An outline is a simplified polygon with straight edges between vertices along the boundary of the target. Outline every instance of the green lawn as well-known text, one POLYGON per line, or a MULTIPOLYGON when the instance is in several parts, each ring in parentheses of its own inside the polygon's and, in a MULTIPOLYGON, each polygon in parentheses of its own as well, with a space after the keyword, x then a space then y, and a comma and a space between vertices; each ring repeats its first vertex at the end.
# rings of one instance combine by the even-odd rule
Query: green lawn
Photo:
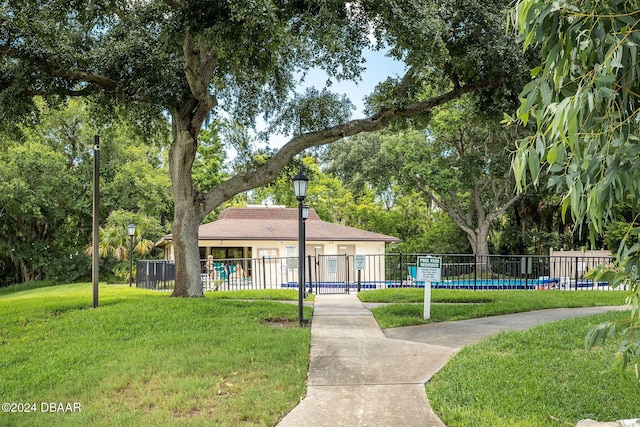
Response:
POLYGON ((494 426, 525 427, 546 427, 575 426, 579 420, 588 418, 603 421, 640 418, 640 383, 632 368, 624 371, 612 367, 620 339, 614 339, 603 348, 584 350, 584 339, 588 330, 601 322, 616 319, 623 321, 630 312, 618 312, 545 324, 527 331, 502 333, 462 349, 427 385, 426 391, 434 410, 448 427, 494 426))
MULTIPOLYGON (((120 286, 100 285, 100 308, 91 309, 91 284, 76 284, 31 289, 33 284, 0 291, 0 394, 2 401, 35 405, 36 413, 0 413, 0 426, 152 426, 175 425, 267 426, 274 425, 304 397, 309 357, 310 329, 297 326, 297 306, 270 300, 297 300, 297 291, 215 292, 202 299, 173 299, 168 294, 120 286), (82 410, 78 413, 41 413, 52 402, 82 410)), ((521 333, 505 333, 460 351, 426 387, 434 409, 448 426, 548 426, 572 424, 582 417, 610 420, 639 416, 640 386, 632 370, 621 372, 611 370, 616 344, 589 351, 583 349, 584 336, 592 325, 622 313, 553 323, 521 333)), ((563 306, 614 305, 623 304, 626 296, 623 292, 553 291, 469 292, 434 290, 432 312, 434 319, 447 320, 563 306)), ((413 323, 422 323, 422 290, 398 289, 359 293, 361 299, 403 303, 373 310, 377 318, 397 316, 413 323)), ((311 308, 305 308, 305 317, 311 318, 311 308)))
MULTIPOLYGON (((100 285, 100 307, 91 309, 91 284, 75 284, 0 293, 0 394, 2 402, 35 403, 36 413, 0 413, 0 426, 84 426, 88 425, 137 426, 186 425, 264 426, 273 425, 296 405, 304 394, 309 359, 310 329, 297 327, 297 305, 268 301, 246 301, 256 295, 241 294, 231 301, 232 293, 209 294, 205 299, 174 299, 167 294, 120 286, 100 285), (81 413, 42 413, 43 403, 80 404, 81 413)), ((264 298, 297 299, 296 290, 274 295, 262 292, 264 298)), ((305 308, 305 317, 311 317, 311 308, 305 308)))
POLYGON ((458 320, 552 308, 624 305, 629 292, 619 291, 561 291, 557 290, 545 291, 475 291, 435 289, 431 291, 431 320, 424 320, 424 289, 403 288, 360 292, 358 296, 364 302, 388 303, 388 305, 371 309, 382 329, 387 328, 445 321, 458 320))

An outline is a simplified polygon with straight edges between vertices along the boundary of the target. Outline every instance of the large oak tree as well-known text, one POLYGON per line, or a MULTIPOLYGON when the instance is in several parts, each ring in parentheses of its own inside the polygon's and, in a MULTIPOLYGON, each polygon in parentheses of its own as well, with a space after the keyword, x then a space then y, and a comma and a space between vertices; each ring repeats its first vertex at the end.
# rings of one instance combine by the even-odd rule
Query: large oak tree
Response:
POLYGON ((473 96, 464 96, 446 106, 434 109, 427 129, 391 133, 385 132, 348 139, 332 145, 329 150, 330 168, 353 186, 360 186, 370 182, 380 195, 397 185, 409 193, 416 191, 421 194, 427 204, 443 210, 463 231, 474 254, 482 256, 489 255, 489 238, 492 226, 521 195, 514 192, 514 180, 510 168, 510 155, 520 134, 515 128, 504 129, 495 118, 482 116, 475 108, 473 96))
POLYGON ((485 90, 484 100, 509 92, 508 78, 521 64, 521 56, 511 36, 504 31, 503 9, 508 2, 499 0, 479 1, 372 0, 354 1, 318 0, 89 0, 1 0, 0 5, 0 115, 4 126, 34 110, 32 98, 39 94, 53 105, 69 97, 88 96, 107 113, 110 107, 120 104, 141 123, 167 113, 171 117, 172 139, 169 163, 175 208, 173 232, 176 262, 175 296, 202 296, 197 238, 199 224, 206 214, 234 195, 270 182, 295 155, 310 147, 329 143, 350 135, 382 129, 395 120, 423 114, 434 107, 472 91, 485 90), (192 171, 202 125, 209 116, 230 118, 244 126, 252 126, 258 116, 266 119, 279 130, 289 132, 290 141, 263 162, 205 190, 194 185, 192 171), (371 116, 361 120, 347 120, 340 98, 319 90, 293 96, 299 76, 309 69, 320 68, 336 79, 357 79, 363 67, 362 51, 384 45, 390 47, 390 54, 407 64, 406 76, 385 80, 372 100, 371 116), (426 85, 438 92, 424 93, 426 85))

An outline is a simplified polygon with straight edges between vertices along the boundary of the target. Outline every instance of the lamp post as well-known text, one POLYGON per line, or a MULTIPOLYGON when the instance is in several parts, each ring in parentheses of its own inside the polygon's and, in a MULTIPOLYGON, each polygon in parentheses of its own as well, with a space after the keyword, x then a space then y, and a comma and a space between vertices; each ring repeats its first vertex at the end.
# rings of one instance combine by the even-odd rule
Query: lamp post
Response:
POLYGON ((129 238, 130 236, 130 247, 129 254, 130 262, 129 281, 129 285, 131 288, 132 284, 132 260, 133 242, 133 238, 135 234, 135 225, 131 222, 127 227, 129 238))
POLYGON ((298 308, 299 326, 303 326, 306 322, 303 318, 303 303, 304 281, 304 227, 303 213, 304 209, 304 201, 306 197, 308 184, 308 179, 301 171, 293 178, 294 194, 298 202, 299 243, 299 249, 298 270, 299 274, 298 283, 298 308))
MULTIPOLYGON (((310 209, 309 205, 304 202, 302 210, 303 228, 303 235, 302 239, 303 245, 303 264, 306 260, 304 259, 306 256, 306 219, 308 218, 310 209)), ((313 292, 312 291, 312 284, 310 279, 309 293, 313 292)), ((303 276, 306 272, 306 263, 303 267, 303 276)), ((303 283, 303 289, 305 286, 306 278, 304 278, 303 283)), ((306 288, 304 291, 306 296, 306 288)))

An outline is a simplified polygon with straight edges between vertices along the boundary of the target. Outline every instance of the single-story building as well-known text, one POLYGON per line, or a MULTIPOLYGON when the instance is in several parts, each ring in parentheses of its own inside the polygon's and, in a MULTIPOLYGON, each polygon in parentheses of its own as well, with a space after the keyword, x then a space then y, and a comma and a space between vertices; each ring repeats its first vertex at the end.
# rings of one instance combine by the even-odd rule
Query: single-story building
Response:
MULTIPOLYGON (((272 271, 276 265, 279 272, 277 282, 296 280, 297 263, 290 259, 298 256, 298 209, 279 206, 269 206, 258 205, 242 208, 234 207, 223 210, 216 221, 199 226, 199 239, 200 259, 205 260, 211 256, 215 260, 227 260, 227 265, 234 264, 228 260, 238 260, 238 268, 244 277, 257 276, 260 268, 272 271)), ((329 269, 323 268, 313 280, 333 280, 331 272, 335 269, 342 271, 341 267, 348 257, 355 255, 384 255, 386 244, 401 241, 395 237, 328 222, 322 221, 314 210, 310 208, 308 217, 305 221, 305 254, 317 260, 323 258, 336 257, 329 269)), ((173 236, 169 234, 162 238, 156 245, 164 248, 164 260, 174 260, 173 236)), ((380 257, 381 261, 378 267, 384 269, 384 257, 380 257)))
MULTIPOLYGON (((210 255, 217 259, 254 258, 269 257, 273 258, 297 256, 298 234, 298 209, 279 206, 264 206, 260 205, 243 208, 228 208, 220 214, 218 220, 199 227, 199 238, 200 258, 205 259, 210 255)), ((401 241, 395 237, 322 221, 314 210, 310 208, 308 217, 305 222, 306 254, 326 255, 385 254, 385 244, 401 241)), ((164 259, 174 260, 172 237, 170 233, 162 238, 156 245, 164 248, 164 259)))

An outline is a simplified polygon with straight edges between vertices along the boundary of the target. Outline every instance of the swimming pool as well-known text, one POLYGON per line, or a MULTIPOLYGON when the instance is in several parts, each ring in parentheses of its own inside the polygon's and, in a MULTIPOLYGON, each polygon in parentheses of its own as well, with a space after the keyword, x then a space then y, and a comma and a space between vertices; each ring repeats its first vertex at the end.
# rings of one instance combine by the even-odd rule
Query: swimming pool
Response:
POLYGON ((474 280, 470 279, 456 280, 448 280, 432 283, 432 288, 461 289, 535 289, 543 285, 548 286, 558 282, 556 280, 545 278, 538 278, 536 279, 490 279, 474 280))
MULTIPOLYGON (((432 288, 447 289, 515 289, 547 289, 556 286, 560 280, 547 277, 541 277, 533 279, 476 279, 461 279, 445 280, 430 283, 432 288)), ((402 287, 417 287, 423 288, 426 282, 413 280, 414 281, 402 283, 402 287)), ((401 287, 399 283, 392 285, 386 287, 401 287)))

